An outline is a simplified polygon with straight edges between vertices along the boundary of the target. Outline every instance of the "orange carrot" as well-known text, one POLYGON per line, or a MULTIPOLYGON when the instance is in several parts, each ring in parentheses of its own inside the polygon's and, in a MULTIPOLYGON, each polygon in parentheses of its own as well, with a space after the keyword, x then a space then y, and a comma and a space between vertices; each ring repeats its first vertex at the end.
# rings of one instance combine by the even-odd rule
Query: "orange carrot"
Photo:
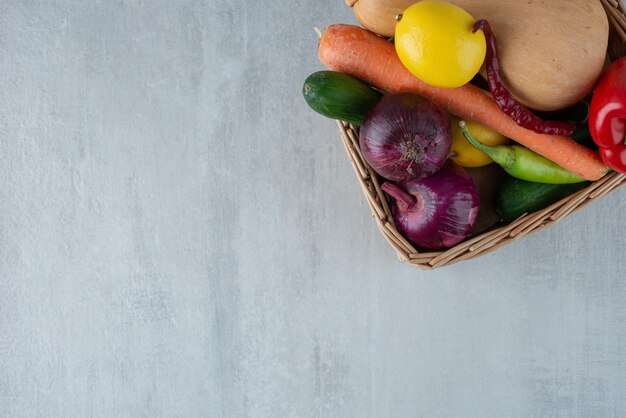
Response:
POLYGON ((588 180, 596 180, 602 177, 608 172, 608 168, 596 153, 578 144, 570 138, 563 136, 540 134, 517 125, 515 121, 503 112, 488 93, 470 84, 455 88, 442 88, 428 85, 411 74, 402 64, 397 56, 394 46, 385 39, 359 27, 351 25, 338 24, 329 26, 324 32, 319 43, 319 59, 329 69, 348 74, 388 93, 407 92, 414 92, 440 105, 458 117, 475 121, 497 131, 549 159, 575 174, 588 180))

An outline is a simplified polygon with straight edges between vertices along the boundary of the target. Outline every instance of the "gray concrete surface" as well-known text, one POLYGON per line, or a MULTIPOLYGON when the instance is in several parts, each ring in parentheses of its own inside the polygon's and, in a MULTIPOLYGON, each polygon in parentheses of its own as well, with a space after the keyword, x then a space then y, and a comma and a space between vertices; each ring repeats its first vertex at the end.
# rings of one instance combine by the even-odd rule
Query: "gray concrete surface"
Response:
POLYGON ((376 229, 340 143, 335 124, 308 110, 300 95, 301 81, 319 66, 313 27, 354 20, 341 1, 154 1, 4 0, 0 5, 0 417, 621 417, 626 415, 626 275, 623 189, 547 230, 479 259, 433 272, 422 272, 400 264, 376 229))

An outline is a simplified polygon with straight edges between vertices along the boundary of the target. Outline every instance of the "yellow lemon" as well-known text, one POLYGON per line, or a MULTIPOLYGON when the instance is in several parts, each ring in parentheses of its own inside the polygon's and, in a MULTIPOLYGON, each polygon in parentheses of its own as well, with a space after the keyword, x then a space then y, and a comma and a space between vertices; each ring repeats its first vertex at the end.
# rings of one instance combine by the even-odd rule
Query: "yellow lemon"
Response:
POLYGON ((475 20, 469 13, 456 5, 434 0, 422 0, 405 9, 395 29, 395 48, 402 63, 411 73, 421 80, 431 85, 442 87, 459 87, 469 82, 478 72, 485 58, 486 50, 486 42, 482 30, 472 34, 472 27, 475 20))
MULTIPOLYGON (((458 126, 459 119, 453 117, 451 122, 452 132, 452 141, 451 150, 449 158, 457 164, 463 167, 481 167, 493 162, 487 155, 470 144, 461 131, 458 126)), ((491 146, 504 145, 510 141, 503 135, 491 129, 472 121, 466 121, 467 126, 471 134, 480 142, 486 145, 491 146)))

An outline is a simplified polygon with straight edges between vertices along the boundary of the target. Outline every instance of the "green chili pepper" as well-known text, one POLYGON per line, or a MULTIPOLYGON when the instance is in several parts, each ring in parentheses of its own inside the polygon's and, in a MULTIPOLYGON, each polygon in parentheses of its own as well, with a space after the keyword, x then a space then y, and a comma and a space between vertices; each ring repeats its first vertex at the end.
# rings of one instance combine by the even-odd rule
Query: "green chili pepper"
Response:
POLYGON ((503 168, 506 172, 512 176, 523 180, 540 183, 555 184, 564 184, 577 183, 586 181, 585 179, 577 176, 548 159, 524 147, 518 145, 506 146, 495 146, 493 147, 482 144, 471 135, 464 121, 460 121, 459 126, 467 140, 475 147, 489 156, 492 160, 503 168))

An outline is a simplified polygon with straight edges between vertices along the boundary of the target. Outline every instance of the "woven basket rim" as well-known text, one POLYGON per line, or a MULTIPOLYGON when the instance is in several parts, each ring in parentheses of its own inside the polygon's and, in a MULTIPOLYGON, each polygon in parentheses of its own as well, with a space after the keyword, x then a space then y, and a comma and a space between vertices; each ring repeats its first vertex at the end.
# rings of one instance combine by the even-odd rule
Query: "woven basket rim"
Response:
MULTIPOLYGON (((500 223, 448 249, 441 251, 419 252, 396 228, 386 196, 380 188, 379 177, 364 159, 359 146, 358 137, 358 128, 343 121, 338 121, 339 131, 347 154, 377 225, 383 236, 396 252, 400 261, 420 269, 431 270, 481 256, 528 235, 546 228, 626 184, 626 175, 613 172, 592 183, 587 187, 539 211, 523 215, 509 224, 500 223)), ((609 49, 608 54, 611 59, 626 55, 626 10, 619 0, 600 0, 606 11, 610 24, 609 49)))

